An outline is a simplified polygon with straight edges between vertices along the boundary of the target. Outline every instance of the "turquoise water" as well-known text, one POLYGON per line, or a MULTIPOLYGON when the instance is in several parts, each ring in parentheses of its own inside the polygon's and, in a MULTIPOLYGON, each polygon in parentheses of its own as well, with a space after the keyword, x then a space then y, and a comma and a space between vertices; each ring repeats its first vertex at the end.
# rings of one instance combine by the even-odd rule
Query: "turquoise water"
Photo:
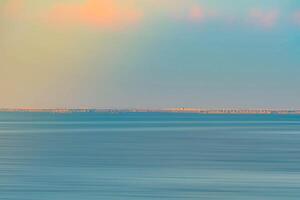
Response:
POLYGON ((255 200, 300 200, 300 116, 294 115, 209 115, 187 114, 145 113, 123 113, 119 114, 101 113, 84 113, 64 114, 42 113, 0 113, 0 200, 85 200, 162 199, 255 200))

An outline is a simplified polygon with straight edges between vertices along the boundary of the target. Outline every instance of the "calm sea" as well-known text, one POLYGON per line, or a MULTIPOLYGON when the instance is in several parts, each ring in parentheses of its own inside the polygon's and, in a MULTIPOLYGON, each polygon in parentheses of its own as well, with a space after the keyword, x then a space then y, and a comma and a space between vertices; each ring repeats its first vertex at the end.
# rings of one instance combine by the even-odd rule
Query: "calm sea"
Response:
POLYGON ((0 113, 0 199, 7 200, 130 200, 162 199, 245 200, 300 200, 300 116, 294 115, 210 115, 188 114, 146 113, 81 113, 65 114, 43 113, 0 113))

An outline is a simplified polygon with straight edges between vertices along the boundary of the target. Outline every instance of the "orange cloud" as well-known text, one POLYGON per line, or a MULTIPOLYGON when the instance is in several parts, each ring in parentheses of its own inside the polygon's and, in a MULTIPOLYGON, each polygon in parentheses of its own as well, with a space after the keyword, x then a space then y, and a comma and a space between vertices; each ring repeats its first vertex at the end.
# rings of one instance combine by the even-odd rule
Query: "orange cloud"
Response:
POLYGON ((139 10, 134 7, 127 6, 129 4, 123 5, 119 4, 116 0, 87 0, 81 4, 62 4, 58 5, 51 9, 49 13, 47 13, 47 18, 48 22, 52 23, 59 24, 66 26, 71 25, 85 25, 93 27, 108 28, 119 28, 124 26, 138 23, 141 20, 142 14, 139 10))
POLYGON ((191 21, 200 22, 198 21, 203 21, 205 17, 204 9, 200 6, 196 5, 198 6, 194 6, 190 9, 188 17, 191 21))
POLYGON ((4 5, 4 13, 6 16, 13 17, 19 17, 24 9, 22 8, 24 8, 24 4, 23 0, 8 0, 4 5))
POLYGON ((276 10, 264 11, 257 9, 252 11, 251 10, 250 15, 251 21, 255 24, 257 24, 266 28, 270 28, 274 26, 277 22, 279 17, 279 12, 276 10))

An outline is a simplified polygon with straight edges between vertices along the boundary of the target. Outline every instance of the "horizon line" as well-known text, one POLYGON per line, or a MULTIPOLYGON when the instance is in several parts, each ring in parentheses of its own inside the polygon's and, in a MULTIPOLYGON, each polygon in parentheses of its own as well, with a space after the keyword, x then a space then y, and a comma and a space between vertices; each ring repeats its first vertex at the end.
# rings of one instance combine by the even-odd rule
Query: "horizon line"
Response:
POLYGON ((190 108, 180 107, 178 108, 153 108, 155 109, 149 108, 0 108, 0 112, 38 112, 61 113, 82 113, 93 112, 97 113, 104 112, 133 112, 138 113, 147 112, 152 113, 156 112, 171 113, 187 113, 210 114, 300 114, 300 109, 283 109, 261 108, 254 109, 250 108, 190 108))

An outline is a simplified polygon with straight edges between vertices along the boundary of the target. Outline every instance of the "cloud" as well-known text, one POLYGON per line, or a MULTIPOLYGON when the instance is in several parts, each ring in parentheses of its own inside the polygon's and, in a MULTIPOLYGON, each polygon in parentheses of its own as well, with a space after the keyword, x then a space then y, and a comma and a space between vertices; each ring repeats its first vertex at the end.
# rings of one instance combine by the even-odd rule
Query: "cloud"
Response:
POLYGON ((4 4, 4 8, 3 12, 5 16, 12 18, 20 17, 21 14, 24 9, 24 4, 23 0, 9 0, 4 4))
POLYGON ((190 10, 189 9, 188 18, 189 20, 195 22, 201 22, 203 21, 205 17, 205 13, 203 8, 202 7, 197 5, 198 6, 192 6, 190 10))
POLYGON ((293 18, 293 22, 299 25, 300 25, 300 11, 296 11, 298 12, 294 13, 293 18))
POLYGON ((214 9, 206 7, 199 5, 192 5, 188 7, 187 19, 192 22, 202 22, 212 20, 218 20, 223 19, 224 16, 219 11, 219 10, 214 9))
POLYGON ((115 0, 87 0, 80 4, 60 4, 55 6, 47 12, 46 17, 47 21, 51 24, 59 24, 65 26, 72 26, 81 25, 94 27, 99 28, 119 28, 130 25, 136 24, 141 20, 142 16, 142 12, 134 6, 130 6, 127 4, 121 4, 115 0))
POLYGON ((279 17, 279 12, 276 10, 263 11, 258 9, 257 9, 250 11, 250 19, 252 23, 259 25, 266 28, 270 28, 276 25, 277 22, 279 17))

